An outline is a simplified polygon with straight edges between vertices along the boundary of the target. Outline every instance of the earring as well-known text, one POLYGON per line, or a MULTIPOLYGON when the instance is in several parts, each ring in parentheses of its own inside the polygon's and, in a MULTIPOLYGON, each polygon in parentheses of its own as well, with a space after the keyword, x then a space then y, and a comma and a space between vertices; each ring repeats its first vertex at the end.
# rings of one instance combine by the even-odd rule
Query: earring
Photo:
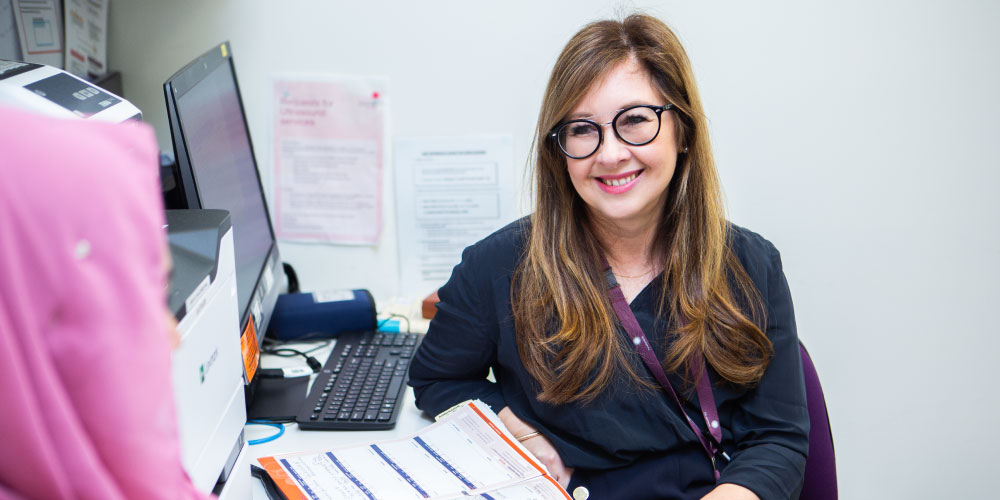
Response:
POLYGON ((684 154, 688 153, 689 149, 688 147, 685 147, 682 152, 684 154))

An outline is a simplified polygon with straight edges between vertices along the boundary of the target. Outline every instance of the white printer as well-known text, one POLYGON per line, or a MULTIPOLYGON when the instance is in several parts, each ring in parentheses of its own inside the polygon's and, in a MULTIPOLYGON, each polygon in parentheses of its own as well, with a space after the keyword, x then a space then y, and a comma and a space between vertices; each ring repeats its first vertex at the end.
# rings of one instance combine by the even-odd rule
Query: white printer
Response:
POLYGON ((183 465, 197 488, 207 492, 215 491, 221 500, 252 498, 249 449, 243 433, 246 420, 243 359, 241 353, 232 224, 227 210, 201 210, 167 210, 168 238, 173 265, 168 304, 178 321, 180 344, 172 353, 173 380, 183 465))
POLYGON ((117 123, 129 120, 141 120, 141 111, 128 101, 105 90, 85 80, 58 68, 38 64, 4 60, 0 60, 0 104, 7 105, 59 118, 79 118, 117 123))

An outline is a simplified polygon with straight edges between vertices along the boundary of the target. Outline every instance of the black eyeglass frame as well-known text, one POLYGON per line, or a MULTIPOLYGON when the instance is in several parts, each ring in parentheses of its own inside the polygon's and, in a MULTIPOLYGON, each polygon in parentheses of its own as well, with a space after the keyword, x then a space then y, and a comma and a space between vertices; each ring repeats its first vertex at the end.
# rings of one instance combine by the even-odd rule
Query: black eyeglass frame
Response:
POLYGON ((602 125, 592 120, 585 118, 571 120, 560 123, 548 133, 548 138, 554 142, 562 153, 566 156, 573 159, 584 159, 590 157, 598 151, 603 143, 603 131, 604 125, 611 124, 614 135, 621 141, 626 144, 634 146, 642 146, 650 143, 654 141, 658 135, 662 125, 662 113, 667 110, 674 109, 673 105, 668 103, 662 106, 641 104, 627 107, 620 110, 616 113, 612 120, 602 125), (631 142, 623 138, 618 131, 616 122, 621 115, 636 108, 647 108, 652 110, 656 113, 657 119, 657 130, 649 140, 641 143, 637 143, 631 142), (598 132, 598 142, 593 151, 586 155, 582 156, 574 156, 567 152, 559 140, 559 134, 566 127, 576 123, 588 123, 595 126, 598 132))

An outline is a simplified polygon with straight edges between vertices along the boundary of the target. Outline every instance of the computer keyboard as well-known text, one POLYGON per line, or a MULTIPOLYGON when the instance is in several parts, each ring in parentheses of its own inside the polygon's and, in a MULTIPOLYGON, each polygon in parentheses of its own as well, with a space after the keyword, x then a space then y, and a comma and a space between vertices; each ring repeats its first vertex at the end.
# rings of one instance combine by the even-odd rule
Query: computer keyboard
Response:
POLYGON ((338 336, 334 348, 316 379, 296 419, 301 429, 326 430, 372 430, 389 429, 395 426, 406 386, 409 361, 422 338, 421 334, 405 333, 368 332, 344 332, 338 336))

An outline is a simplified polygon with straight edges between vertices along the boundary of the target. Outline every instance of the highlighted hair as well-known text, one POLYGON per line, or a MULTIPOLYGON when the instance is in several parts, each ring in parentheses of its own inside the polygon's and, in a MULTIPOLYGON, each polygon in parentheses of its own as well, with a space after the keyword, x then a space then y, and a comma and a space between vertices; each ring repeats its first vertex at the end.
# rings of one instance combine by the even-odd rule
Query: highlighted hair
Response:
POLYGON ((701 374, 691 374, 691 361, 701 355, 722 378, 736 385, 751 386, 760 380, 774 351, 761 326, 765 323, 762 299, 731 249, 725 213, 703 110, 687 55, 674 33, 660 20, 636 13, 620 21, 600 21, 587 25, 569 41, 555 64, 544 97, 534 138, 532 167, 534 206, 526 255, 515 272, 511 298, 521 360, 540 387, 539 400, 555 404, 595 399, 620 374, 648 387, 625 358, 632 348, 618 332, 618 323, 609 300, 600 261, 601 246, 591 230, 586 205, 571 186, 565 157, 546 134, 567 116, 582 97, 618 64, 633 58, 649 73, 654 87, 673 108, 673 122, 679 149, 688 151, 679 156, 652 252, 661 259, 664 276, 659 313, 673 318, 666 332, 646 332, 650 336, 664 334, 671 346, 663 362, 666 371, 683 373, 689 383, 701 374))

